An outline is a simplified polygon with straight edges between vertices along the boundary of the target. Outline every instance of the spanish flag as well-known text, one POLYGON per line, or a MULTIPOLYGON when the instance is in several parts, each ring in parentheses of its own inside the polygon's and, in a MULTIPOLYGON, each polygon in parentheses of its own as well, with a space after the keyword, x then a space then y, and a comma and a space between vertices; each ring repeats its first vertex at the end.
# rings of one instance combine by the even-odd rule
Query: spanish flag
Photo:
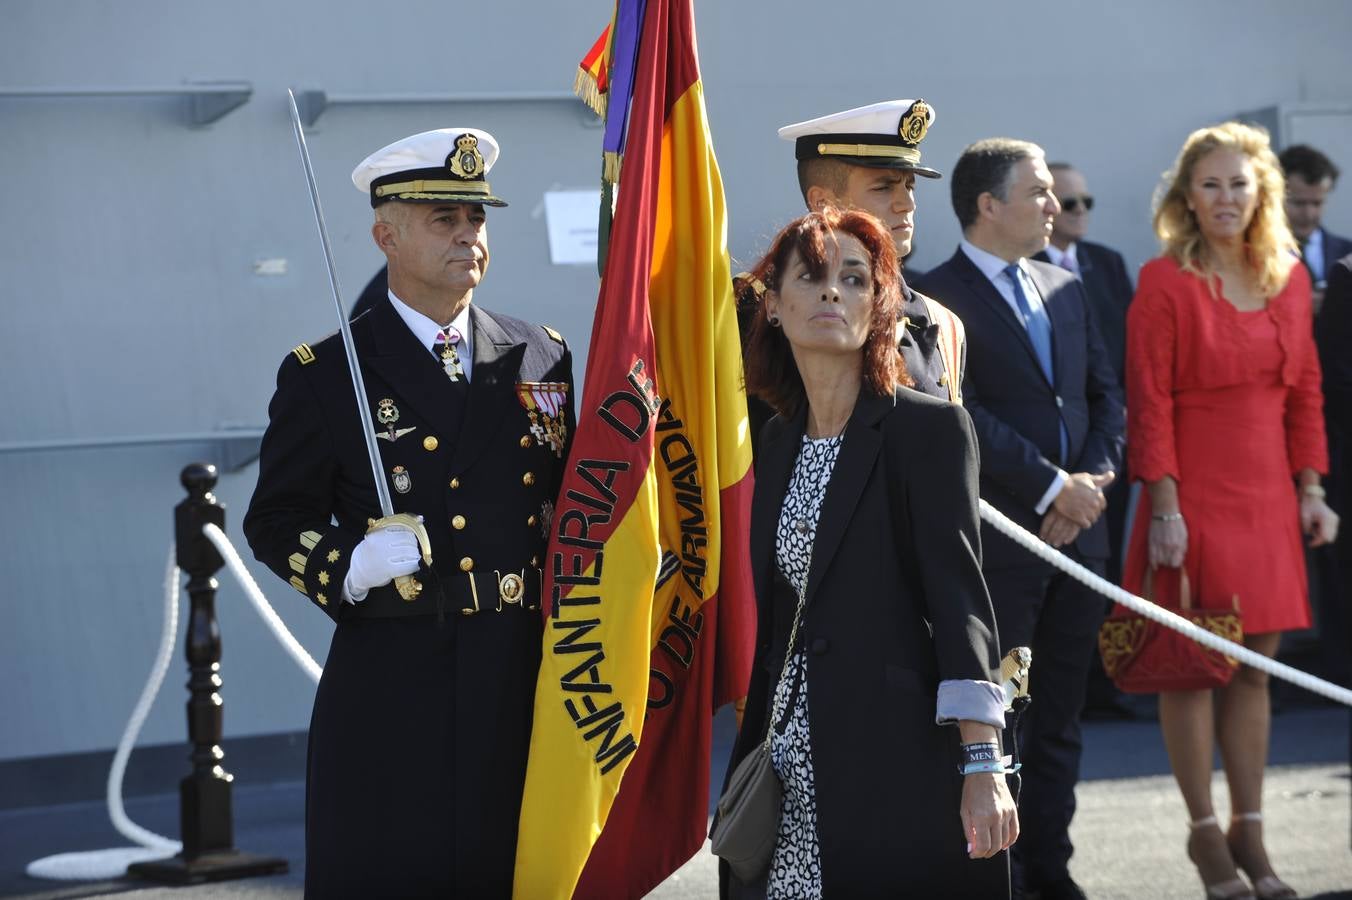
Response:
POLYGON ((623 156, 623 171, 602 278, 578 423, 552 525, 544 582, 545 635, 517 849, 515 898, 640 898, 702 847, 707 826, 711 724, 714 710, 746 692, 754 640, 754 601, 748 562, 751 451, 727 247, 724 195, 710 139, 698 67, 691 0, 620 0, 612 24, 605 153, 623 156))

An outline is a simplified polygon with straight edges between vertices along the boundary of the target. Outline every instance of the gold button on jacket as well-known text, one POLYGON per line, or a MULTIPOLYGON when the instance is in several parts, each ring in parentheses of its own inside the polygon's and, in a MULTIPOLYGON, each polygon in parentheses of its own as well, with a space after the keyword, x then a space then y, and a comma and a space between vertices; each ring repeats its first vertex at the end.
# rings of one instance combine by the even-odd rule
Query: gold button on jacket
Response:
POLYGON ((439 445, 438 439, 434 436, 426 436, 423 441, 423 445, 426 450, 431 451, 436 450, 439 445))
POLYGON ((466 525, 466 520, 464 516, 460 515, 455 515, 451 521, 452 527, 457 530, 463 530, 466 525))
POLYGON ((461 570, 465 572, 470 572, 474 568, 474 563, 471 557, 465 557, 460 560, 459 566, 461 570))

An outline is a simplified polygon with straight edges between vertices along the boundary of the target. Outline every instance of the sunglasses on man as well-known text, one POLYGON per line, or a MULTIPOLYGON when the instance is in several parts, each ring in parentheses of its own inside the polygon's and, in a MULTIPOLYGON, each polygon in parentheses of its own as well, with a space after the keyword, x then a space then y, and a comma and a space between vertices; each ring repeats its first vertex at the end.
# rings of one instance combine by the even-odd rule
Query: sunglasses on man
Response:
POLYGON ((1070 196, 1058 199, 1063 210, 1070 213, 1076 213, 1081 207, 1087 212, 1092 210, 1094 206, 1094 198, 1088 194, 1081 196, 1070 196))

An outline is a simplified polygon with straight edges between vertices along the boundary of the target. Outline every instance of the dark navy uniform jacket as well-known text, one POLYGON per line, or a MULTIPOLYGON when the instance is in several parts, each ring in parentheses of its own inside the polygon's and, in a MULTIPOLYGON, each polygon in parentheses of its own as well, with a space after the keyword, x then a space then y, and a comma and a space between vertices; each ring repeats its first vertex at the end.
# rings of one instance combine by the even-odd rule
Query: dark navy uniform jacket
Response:
POLYGON ((509 896, 542 636, 541 567, 555 499, 574 423, 571 353, 556 331, 470 306, 474 360, 469 385, 456 387, 386 299, 351 323, 373 419, 364 426, 378 433, 383 477, 389 479, 394 510, 423 516, 435 562, 417 575, 424 587, 418 599, 404 602, 392 585, 374 589, 357 605, 340 599, 353 549, 380 512, 340 334, 294 350, 280 369, 261 451, 258 485, 243 524, 257 558, 337 622, 311 722, 307 796, 307 896, 509 896), (533 396, 567 397, 548 420, 533 396))

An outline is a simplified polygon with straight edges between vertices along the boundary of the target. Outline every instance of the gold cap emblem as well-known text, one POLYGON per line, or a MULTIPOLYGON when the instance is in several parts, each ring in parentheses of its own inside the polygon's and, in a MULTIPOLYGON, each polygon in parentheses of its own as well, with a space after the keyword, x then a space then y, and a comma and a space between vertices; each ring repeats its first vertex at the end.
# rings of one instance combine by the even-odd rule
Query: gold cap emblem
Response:
POLYGON ((927 103, 922 99, 914 102, 900 121, 898 132, 903 141, 912 145, 918 144, 925 136, 928 130, 931 113, 927 103))
POLYGON ((484 173, 484 160, 478 148, 478 140, 475 135, 468 133, 459 136, 456 140, 456 149, 446 158, 446 167, 454 174, 463 179, 472 179, 481 177, 484 173))

